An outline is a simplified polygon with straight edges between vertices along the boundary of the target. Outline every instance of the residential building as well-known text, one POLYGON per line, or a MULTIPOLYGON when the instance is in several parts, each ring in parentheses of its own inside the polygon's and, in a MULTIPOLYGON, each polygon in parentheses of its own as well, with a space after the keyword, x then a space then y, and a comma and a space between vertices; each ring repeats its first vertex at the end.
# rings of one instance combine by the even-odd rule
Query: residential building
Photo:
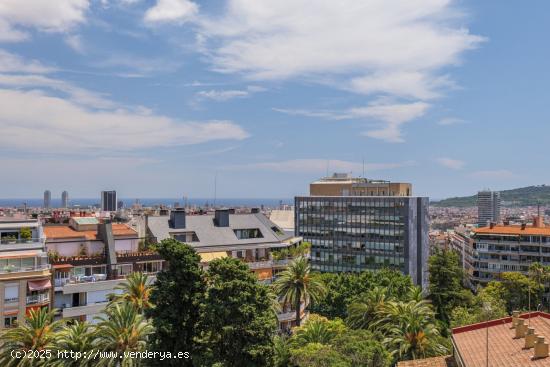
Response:
POLYGON ((477 196, 478 214, 478 226, 481 227, 487 226, 490 223, 499 223, 500 219, 501 203, 500 192, 493 191, 487 190, 479 191, 477 196))
POLYGON ((44 237, 42 227, 39 221, 8 218, 0 218, 0 313, 2 317, 0 321, 0 329, 14 326, 15 322, 23 320, 24 316, 32 309, 50 306, 51 280, 50 267, 45 249, 44 237))
POLYGON ((107 212, 113 211, 117 211, 117 203, 118 205, 117 199, 117 195, 116 191, 112 190, 113 191, 102 191, 101 194, 101 210, 107 212))
MULTIPOLYGON (((160 241, 168 238, 172 238, 190 245, 198 252, 201 257, 203 266, 207 268, 210 261, 221 258, 230 257, 240 259, 248 265, 251 271, 255 273, 259 280, 264 283, 271 283, 280 271, 284 270, 289 262, 289 258, 274 257, 280 250, 295 247, 301 243, 301 238, 287 234, 258 210, 254 210, 250 213, 236 213, 231 209, 217 209, 213 214, 195 215, 190 215, 182 208, 176 208, 171 211, 169 216, 151 216, 146 218, 147 235, 154 241, 160 241)), ((287 329, 294 325, 295 313, 291 305, 285 305, 278 316, 280 329, 287 329)), ((302 318, 307 318, 307 312, 303 306, 302 318)))
POLYGON ((269 219, 274 223, 286 233, 293 235, 295 231, 294 222, 295 213, 293 208, 286 209, 280 209, 272 210, 269 215, 269 219))
MULTIPOLYGON (((427 259, 429 254, 428 217, 429 198, 404 196, 412 190, 408 183, 405 189, 391 193, 385 192, 384 196, 380 192, 367 190, 361 191, 340 191, 341 195, 329 196, 319 194, 316 181, 311 188, 311 196, 295 197, 295 234, 311 244, 311 264, 314 269, 323 272, 359 272, 365 270, 376 270, 386 267, 395 268, 410 276, 415 283, 427 287, 427 259)), ((336 184, 326 184, 331 186, 330 193, 336 193, 336 184)), ((348 177, 345 181, 356 182, 348 177)))
POLYGON ((43 207, 46 209, 52 208, 51 207, 51 191, 49 190, 45 190, 44 193, 43 207))
POLYGON ((69 206, 69 195, 67 191, 63 191, 62 193, 61 200, 61 207, 64 208, 68 208, 69 206))
POLYGON ((45 226, 46 245, 52 266, 54 289, 53 306, 60 311, 58 317, 69 318, 94 322, 96 317, 103 312, 108 300, 107 296, 112 293, 116 293, 115 287, 125 281, 126 276, 132 272, 140 271, 151 275, 151 282, 155 279, 155 274, 166 266, 159 254, 147 251, 140 251, 137 232, 125 224, 114 224, 107 222, 99 222, 97 218, 91 217, 76 217, 70 219, 69 225, 59 225, 45 226))
POLYGON ((501 272, 515 271, 527 274, 530 264, 537 262, 550 266, 550 227, 546 227, 542 216, 534 217, 533 224, 509 225, 499 225, 492 223, 488 226, 474 229, 474 245, 477 255, 474 272, 474 279, 480 283, 486 283, 492 280, 498 280, 501 272))
POLYGON ((335 173, 329 177, 325 177, 310 184, 310 195, 313 196, 412 196, 412 185, 409 183, 398 183, 382 180, 375 180, 364 178, 356 178, 346 173, 335 173))

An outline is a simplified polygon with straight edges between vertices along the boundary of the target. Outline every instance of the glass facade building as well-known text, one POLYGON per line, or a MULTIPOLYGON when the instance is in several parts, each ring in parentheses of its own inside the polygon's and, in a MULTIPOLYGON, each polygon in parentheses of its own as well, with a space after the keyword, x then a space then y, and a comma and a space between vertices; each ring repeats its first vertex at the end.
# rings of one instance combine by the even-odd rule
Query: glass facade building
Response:
POLYGON ((296 235, 311 243, 311 263, 313 269, 323 272, 357 272, 365 270, 375 270, 387 267, 397 269, 410 276, 415 283, 424 287, 427 285, 427 263, 429 243, 428 236, 428 198, 420 197, 353 196, 306 196, 295 198, 295 229, 296 235))

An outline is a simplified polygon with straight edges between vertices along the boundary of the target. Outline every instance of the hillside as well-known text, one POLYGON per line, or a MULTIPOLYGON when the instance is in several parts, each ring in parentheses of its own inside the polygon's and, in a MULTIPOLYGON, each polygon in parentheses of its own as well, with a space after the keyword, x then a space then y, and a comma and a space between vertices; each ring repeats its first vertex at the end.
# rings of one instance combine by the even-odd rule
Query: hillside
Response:
MULTIPOLYGON (((526 206, 539 204, 543 206, 550 206, 550 186, 544 185, 532 186, 501 191, 502 206, 526 206)), ((461 207, 476 206, 477 195, 470 196, 449 198, 435 202, 432 202, 430 205, 438 207, 461 207)))

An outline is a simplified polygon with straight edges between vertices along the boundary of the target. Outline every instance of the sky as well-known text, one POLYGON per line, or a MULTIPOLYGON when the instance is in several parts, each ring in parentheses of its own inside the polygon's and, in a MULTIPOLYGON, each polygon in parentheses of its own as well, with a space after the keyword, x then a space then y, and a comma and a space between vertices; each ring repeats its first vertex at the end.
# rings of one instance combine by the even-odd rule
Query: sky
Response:
POLYGON ((515 2, 430 0, 316 0, 221 0, 213 1, 169 0, 1 0, 0 11, 0 198, 38 198, 46 188, 56 197, 65 189, 74 197, 96 197, 102 189, 116 189, 121 197, 213 197, 215 184, 218 198, 287 198, 308 193, 308 183, 331 172, 346 172, 370 178, 412 182, 414 194, 436 198, 473 194, 481 188, 502 189, 550 183, 548 154, 550 78, 548 68, 550 23, 546 21, 550 3, 540 0, 519 6, 515 2))

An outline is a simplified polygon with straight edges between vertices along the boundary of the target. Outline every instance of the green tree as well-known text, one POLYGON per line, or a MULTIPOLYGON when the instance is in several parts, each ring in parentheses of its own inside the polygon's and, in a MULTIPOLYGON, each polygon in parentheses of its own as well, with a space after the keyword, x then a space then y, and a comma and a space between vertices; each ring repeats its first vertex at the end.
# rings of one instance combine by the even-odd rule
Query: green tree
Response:
POLYGON ((311 273, 310 267, 305 257, 298 257, 288 265, 284 271, 280 273, 274 284, 274 288, 276 293, 283 298, 283 302, 294 306, 296 314, 295 322, 296 326, 300 326, 301 318, 301 305, 302 301, 306 305, 312 302, 316 302, 322 297, 325 292, 325 288, 323 282, 315 275, 311 273))
MULTIPOLYGON (((167 239, 160 242, 156 247, 160 255, 169 262, 169 267, 156 275, 157 279, 152 290, 150 300, 154 307, 146 310, 146 315, 151 318, 155 331, 150 340, 150 349, 154 351, 167 351, 174 353, 182 351, 190 353, 192 357, 198 354, 194 339, 198 334, 197 324, 200 314, 200 305, 203 299, 205 290, 205 283, 200 265, 200 258, 196 251, 189 246, 173 239, 167 239)), ((165 360, 156 362, 162 366, 170 366, 192 365, 192 360, 165 360)), ((150 363, 155 365, 155 360, 150 363)))
POLYGON ((226 366, 272 366, 274 354, 273 337, 277 329, 276 318, 272 310, 272 302, 269 295, 270 291, 268 287, 259 283, 247 265, 237 259, 225 258, 210 262, 207 274, 208 284, 205 299, 201 308, 200 327, 202 332, 200 340, 204 348, 202 353, 203 363, 207 365, 226 366))
POLYGON ((137 310, 134 306, 129 303, 122 303, 120 304, 115 304, 105 310, 105 315, 98 318, 96 345, 98 349, 107 352, 118 352, 120 357, 107 358, 103 358, 97 362, 97 366, 120 367, 131 367, 144 365, 140 359, 132 358, 128 355, 122 354, 126 352, 140 352, 146 350, 147 340, 148 336, 153 333, 153 327, 137 310))
POLYGON ((20 367, 33 366, 40 364, 40 360, 25 358, 13 358, 11 352, 16 351, 23 352, 31 350, 43 350, 52 348, 56 334, 61 328, 63 324, 61 321, 53 321, 53 311, 49 311, 46 307, 35 310, 30 310, 28 316, 26 316, 23 322, 13 329, 8 330, 1 338, 0 355, 0 365, 8 367, 16 366, 20 367))
POLYGON ((276 335, 274 338, 274 367, 288 367, 290 363, 290 356, 291 356, 290 352, 289 337, 282 335, 276 335))
POLYGON ((147 274, 139 272, 134 272, 129 274, 125 281, 115 287, 115 289, 123 291, 122 293, 113 295, 114 302, 127 302, 134 306, 139 313, 143 313, 144 311, 152 306, 150 299, 152 288, 149 283, 147 274))
POLYGON ((367 292, 357 301, 351 304, 348 309, 348 313, 347 324, 351 327, 357 329, 367 329, 380 318, 383 313, 387 302, 393 300, 386 295, 387 289, 380 287, 375 287, 367 292))
POLYGON ((333 347, 332 346, 319 343, 309 343, 301 347, 292 350, 290 359, 293 364, 298 367, 351 367, 351 362, 333 347))
POLYGON ((454 307, 467 305, 470 303, 472 296, 471 292, 463 287, 464 273, 460 263, 458 254, 454 251, 437 249, 434 255, 429 258, 429 297, 432 301, 439 319, 448 324, 450 319, 450 313, 454 307))
POLYGON ((292 343, 299 345, 304 345, 308 343, 314 343, 329 344, 336 336, 346 332, 346 325, 339 319, 330 320, 322 316, 311 314, 306 323, 303 325, 294 329, 294 334, 292 338, 292 343))
POLYGON ((534 262, 529 267, 529 275, 532 280, 537 284, 539 289, 538 300, 542 306, 544 302, 543 295, 545 290, 550 279, 550 267, 545 266, 538 262, 534 262))
POLYGON ((392 365, 392 356, 379 340, 380 337, 365 330, 349 330, 336 336, 331 343, 338 351, 349 359, 351 367, 388 367, 392 365))
POLYGON ((53 345, 52 352, 52 357, 48 362, 51 367, 86 367, 95 365, 95 361, 82 358, 70 358, 70 356, 65 354, 58 354, 57 352, 71 351, 83 353, 82 354, 89 352, 94 348, 95 334, 94 328, 89 323, 85 322, 75 321, 75 322, 64 327, 61 331, 57 333, 53 345))

